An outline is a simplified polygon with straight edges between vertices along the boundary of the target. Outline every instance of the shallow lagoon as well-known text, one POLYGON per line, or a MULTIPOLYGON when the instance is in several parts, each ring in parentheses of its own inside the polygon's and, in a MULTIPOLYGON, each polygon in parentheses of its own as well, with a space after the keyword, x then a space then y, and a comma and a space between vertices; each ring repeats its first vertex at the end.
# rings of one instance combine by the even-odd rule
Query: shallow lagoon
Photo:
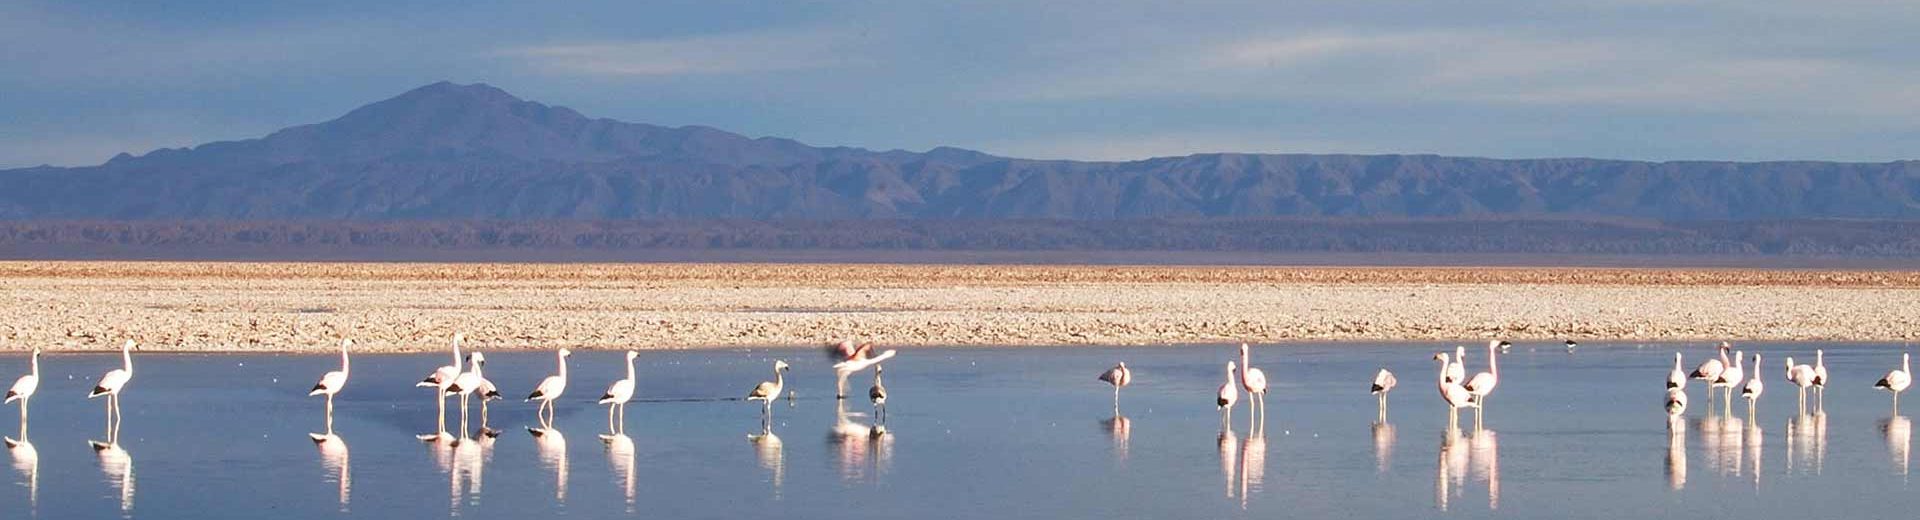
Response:
MULTIPOLYGON (((902 518, 1221 517, 1403 517, 1439 515, 1612 518, 1679 514, 1765 518, 1908 516, 1919 503, 1908 475, 1908 421, 1891 417, 1888 396, 1868 386, 1898 361, 1902 345, 1840 345, 1827 348, 1834 383, 1824 416, 1796 418, 1793 388, 1780 377, 1786 355, 1810 362, 1812 344, 1743 344, 1768 356, 1757 428, 1705 418, 1705 388, 1694 381, 1686 431, 1671 439, 1660 404, 1673 350, 1685 351, 1689 367, 1713 352, 1708 344, 1593 344, 1570 354, 1556 344, 1520 344, 1501 358, 1502 379, 1481 432, 1443 433, 1446 414, 1434 391, 1431 353, 1453 344, 1296 344, 1255 347, 1254 361, 1274 383, 1263 436, 1250 436, 1244 399, 1232 434, 1223 437, 1211 398, 1234 351, 1229 347, 909 349, 886 365, 892 405, 888 436, 871 437, 866 399, 849 400, 837 415, 828 363, 813 349, 642 352, 626 442, 604 443, 606 414, 590 400, 624 372, 618 352, 579 352, 572 358, 572 385, 559 407, 560 440, 530 436, 534 406, 517 400, 554 368, 551 353, 489 353, 488 375, 512 398, 494 403, 490 420, 503 436, 456 447, 413 439, 434 429, 431 392, 411 384, 448 359, 443 355, 362 355, 338 404, 335 429, 342 442, 318 448, 307 433, 322 430, 321 398, 304 395, 320 373, 337 368, 337 357, 136 354, 136 375, 125 396, 120 452, 96 453, 86 441, 104 438, 104 402, 82 398, 98 375, 118 365, 118 356, 54 354, 43 359, 44 382, 34 403, 31 436, 39 462, 10 457, 0 476, 0 509, 7 518, 175 518, 606 517, 733 518, 776 511, 790 517, 902 518), (775 439, 749 440, 759 429, 758 404, 736 400, 768 373, 774 357, 794 363, 788 384, 798 398, 775 405, 775 439), (1375 424, 1375 404, 1365 387, 1380 366, 1400 375, 1387 424, 1375 424), (1112 418, 1111 391, 1093 377, 1120 359, 1135 370, 1135 383, 1122 392, 1122 421, 1112 418)), ((25 356, 0 357, 0 378, 25 372, 25 356)), ((0 414, 0 430, 14 432, 13 409, 0 414)), ((863 396, 869 376, 862 373, 848 386, 863 396)), ((1468 363, 1480 371, 1485 347, 1475 347, 1468 363)))

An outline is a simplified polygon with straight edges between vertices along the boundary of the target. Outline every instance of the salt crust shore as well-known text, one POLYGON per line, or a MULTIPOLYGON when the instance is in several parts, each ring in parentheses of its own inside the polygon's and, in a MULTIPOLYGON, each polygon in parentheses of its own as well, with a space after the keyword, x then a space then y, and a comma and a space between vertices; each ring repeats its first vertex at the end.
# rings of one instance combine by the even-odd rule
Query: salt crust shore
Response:
POLYGON ((1789 340, 1900 341, 1920 339, 1920 272, 1734 269, 1315 267, 1035 266, 848 264, 478 264, 135 262, 0 262, 0 349, 111 350, 126 338, 158 351, 330 352, 346 336, 364 353, 442 350, 455 331, 467 333, 470 346, 483 349, 804 346, 851 335, 889 345, 1106 345, 1353 340, 1424 340, 1601 338, 1615 340, 1789 340))

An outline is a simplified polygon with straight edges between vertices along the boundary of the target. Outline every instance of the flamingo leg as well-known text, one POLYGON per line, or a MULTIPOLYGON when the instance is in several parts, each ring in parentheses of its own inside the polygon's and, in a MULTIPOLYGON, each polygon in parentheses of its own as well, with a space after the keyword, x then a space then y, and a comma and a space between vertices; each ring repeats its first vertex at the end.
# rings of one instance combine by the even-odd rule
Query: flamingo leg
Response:
POLYGON ((446 409, 445 411, 446 399, 442 390, 436 390, 436 403, 437 413, 436 432, 443 434, 447 432, 446 423, 446 409))
POLYGON ((461 395, 460 416, 461 438, 467 438, 469 429, 468 426, 468 415, 469 395, 461 395))
POLYGON ((19 434, 22 441, 27 440, 28 422, 28 413, 27 409, 30 397, 21 399, 20 414, 20 421, 19 434))
POLYGON ((609 434, 611 435, 619 433, 615 428, 614 417, 614 405, 609 405, 608 412, 608 420, 609 434))
POLYGON ((325 417, 326 431, 328 435, 333 435, 333 411, 334 409, 333 394, 330 393, 326 395, 326 412, 325 417))

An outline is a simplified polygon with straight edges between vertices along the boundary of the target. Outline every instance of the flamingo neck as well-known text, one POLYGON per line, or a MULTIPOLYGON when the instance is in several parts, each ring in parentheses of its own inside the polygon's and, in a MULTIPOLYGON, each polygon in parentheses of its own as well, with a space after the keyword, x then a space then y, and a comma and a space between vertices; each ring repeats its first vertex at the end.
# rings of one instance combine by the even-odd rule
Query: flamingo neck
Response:
POLYGON ((1488 359, 1490 373, 1497 378, 1498 374, 1497 359, 1494 345, 1489 345, 1488 350, 1489 354, 1488 359))
POLYGON ((122 352, 123 354, 123 369, 130 375, 133 371, 133 366, 131 362, 130 347, 123 346, 122 352))
POLYGON ((350 370, 350 360, 347 348, 344 343, 341 350, 342 370, 343 373, 348 373, 350 370))
POLYGON ((635 380, 635 375, 634 358, 628 358, 627 363, 627 380, 631 381, 635 380))
POLYGON ((558 374, 564 380, 567 376, 567 365, 565 356, 557 354, 558 374))
POLYGON ((31 373, 37 378, 40 372, 39 367, 39 361, 41 354, 40 350, 35 350, 31 358, 31 373))
POLYGON ((453 361, 452 365, 457 373, 463 365, 460 353, 460 342, 457 338, 453 345, 452 356, 453 361))
MULTIPOLYGON (((1247 375, 1251 368, 1249 357, 1249 349, 1243 346, 1240 351, 1240 376, 1239 378, 1243 385, 1246 384, 1247 375)), ((1229 378, 1232 378, 1230 370, 1229 378)))
POLYGON ((1903 354, 1903 360, 1902 371, 1911 374, 1910 365, 1909 363, 1910 359, 1910 354, 1903 354))
POLYGON ((774 371, 776 377, 775 380, 775 387, 784 387, 784 380, 782 371, 777 368, 774 371))

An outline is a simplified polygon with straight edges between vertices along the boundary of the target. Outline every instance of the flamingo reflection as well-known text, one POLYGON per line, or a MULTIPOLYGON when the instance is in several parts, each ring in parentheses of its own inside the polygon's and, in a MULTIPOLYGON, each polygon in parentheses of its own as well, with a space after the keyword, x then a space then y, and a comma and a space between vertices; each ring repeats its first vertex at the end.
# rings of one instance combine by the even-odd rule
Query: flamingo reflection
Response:
POLYGON ((868 437, 872 434, 880 431, 877 426, 870 426, 854 421, 845 408, 845 400, 836 400, 834 411, 834 422, 827 435, 828 444, 836 453, 835 461, 843 481, 854 481, 863 480, 865 470, 868 465, 869 447, 868 437))
POLYGON ((1383 474, 1388 473, 1391 466, 1392 454, 1397 435, 1394 425, 1387 422, 1376 422, 1371 425, 1374 452, 1376 463, 1376 472, 1383 474))
POLYGON ((1443 433, 1441 445, 1438 454, 1437 470, 1435 478, 1436 504, 1441 511, 1449 510, 1452 499, 1461 494, 1467 473, 1470 458, 1468 452, 1460 442, 1461 436, 1457 429, 1450 428, 1443 433))
POLYGON ((121 509, 125 513, 130 513, 134 505, 135 485, 131 455, 116 443, 96 446, 96 453, 101 468, 110 487, 119 492, 121 509))
POLYGON ((1247 506, 1250 493, 1260 491, 1264 480, 1265 458, 1267 449, 1263 425, 1256 425, 1250 432, 1241 448, 1241 465, 1240 495, 1243 511, 1247 506))
POLYGON ((11 444, 8 448, 12 458, 12 466, 26 480, 22 484, 28 488, 29 506, 37 515, 37 500, 39 455, 34 445, 28 441, 22 440, 11 444))
POLYGON ((1239 456, 1239 449, 1240 440, 1234 431, 1230 429, 1223 429, 1218 433, 1217 444, 1226 497, 1231 498, 1235 496, 1235 479, 1239 456))
POLYGON ((341 512, 348 512, 349 508, 351 487, 350 454, 346 442, 336 434, 328 434, 313 439, 321 458, 321 463, 328 475, 328 479, 336 483, 338 487, 338 501, 341 512))
POLYGON ((631 513, 636 512, 636 476, 634 464, 635 448, 633 439, 623 433, 602 437, 606 444, 609 465, 613 472, 616 483, 622 489, 626 507, 626 512, 631 513))
POLYGON ((1763 450, 1763 428, 1757 423, 1749 423, 1745 428, 1744 444, 1747 455, 1748 470, 1752 477, 1755 489, 1759 489, 1762 472, 1763 450))
POLYGON ((1496 511, 1499 507, 1500 487, 1497 434, 1493 431, 1481 429, 1474 432, 1470 439, 1470 460, 1475 480, 1485 483, 1487 487, 1489 508, 1496 511))
POLYGON ((1117 415, 1100 421, 1100 425, 1110 435, 1113 447, 1114 455, 1117 462, 1124 463, 1129 457, 1129 452, 1131 425, 1131 420, 1124 416, 1117 415))
POLYGON ((1678 491, 1684 489, 1687 478, 1686 433, 1687 427, 1684 421, 1676 419, 1670 421, 1668 433, 1668 449, 1665 460, 1665 470, 1671 490, 1678 491))
POLYGON ((754 445, 756 459, 760 466, 769 472, 774 496, 776 500, 781 498, 781 492, 784 480, 784 467, 783 442, 778 436, 772 433, 765 433, 756 435, 749 435, 748 440, 754 445))
POLYGON ((541 464, 555 473, 555 501, 564 504, 568 479, 569 465, 565 436, 558 430, 549 426, 548 428, 528 428, 528 432, 534 439, 541 464))
POLYGON ((1908 475, 1910 438, 1911 434, 1911 422, 1907 416, 1893 416, 1881 420, 1881 429, 1884 434, 1890 458, 1896 471, 1904 477, 1908 475))
POLYGON ((494 442, 494 438, 483 435, 477 438, 463 438, 451 444, 450 490, 453 507, 452 514, 458 516, 463 504, 479 507, 482 488, 485 462, 489 459, 494 442))

